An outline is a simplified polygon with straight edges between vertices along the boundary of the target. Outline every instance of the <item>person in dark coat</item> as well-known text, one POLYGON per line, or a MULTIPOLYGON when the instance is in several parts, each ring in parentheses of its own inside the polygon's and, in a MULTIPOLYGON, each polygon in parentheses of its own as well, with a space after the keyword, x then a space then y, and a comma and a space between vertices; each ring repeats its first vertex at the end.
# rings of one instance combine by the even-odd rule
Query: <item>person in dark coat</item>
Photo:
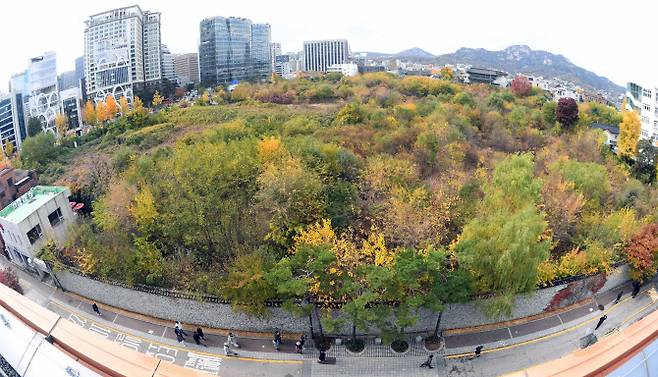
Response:
POLYGON ((276 351, 279 351, 282 337, 281 339, 281 334, 277 329, 274 333, 273 340, 273 344, 276 351))
POLYGON ((641 283, 638 281, 634 281, 633 284, 632 298, 635 298, 639 292, 641 287, 641 283))
POLYGON ((202 343, 201 342, 200 340, 202 339, 198 332, 196 332, 193 334, 193 338, 196 344, 198 345, 202 345, 206 347, 207 347, 207 345, 202 343))
POLYGON ((177 341, 184 346, 185 346, 184 339, 182 333, 182 331, 177 329, 178 331, 176 333, 177 341))
POLYGON ((607 315, 603 315, 599 320, 594 330, 598 330, 599 328, 607 318, 607 315))
POLYGON ((623 290, 620 290, 616 298, 615 303, 615 304, 619 303, 619 302, 621 299, 623 295, 623 290))
POLYGON ((196 333, 199 337, 201 339, 205 341, 206 340, 202 329, 199 326, 198 328, 197 326, 196 333))
POLYGON ((101 314, 99 308, 95 302, 92 304, 92 308, 95 313, 99 316, 101 316, 101 314))
POLYGON ((432 364, 434 354, 430 354, 425 362, 424 362, 420 365, 421 369, 422 367, 426 367, 430 369, 431 369, 434 367, 430 364, 432 364))

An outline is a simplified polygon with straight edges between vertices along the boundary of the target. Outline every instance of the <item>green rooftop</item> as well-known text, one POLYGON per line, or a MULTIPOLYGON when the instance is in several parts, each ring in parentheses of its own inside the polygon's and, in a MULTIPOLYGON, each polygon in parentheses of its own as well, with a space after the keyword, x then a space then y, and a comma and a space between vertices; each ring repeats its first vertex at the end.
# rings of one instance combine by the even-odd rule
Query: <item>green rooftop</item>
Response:
POLYGON ((12 223, 19 223, 58 194, 65 191, 67 187, 57 186, 35 186, 26 193, 0 211, 0 217, 12 223))

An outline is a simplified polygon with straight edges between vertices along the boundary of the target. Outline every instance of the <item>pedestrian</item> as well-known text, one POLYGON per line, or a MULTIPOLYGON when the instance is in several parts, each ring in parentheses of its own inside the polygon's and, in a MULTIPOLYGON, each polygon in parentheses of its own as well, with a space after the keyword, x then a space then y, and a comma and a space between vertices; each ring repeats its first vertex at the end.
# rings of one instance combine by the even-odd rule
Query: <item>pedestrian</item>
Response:
POLYGON ((184 339, 181 331, 179 329, 176 334, 178 343, 184 345, 182 346, 186 346, 184 342, 184 339))
POLYGON ((296 352, 301 354, 302 352, 302 345, 300 341, 298 341, 300 340, 296 341, 295 346, 296 352))
POLYGON ((641 283, 638 281, 634 281, 633 284, 632 298, 635 298, 639 292, 641 287, 641 283))
POLYGON ((306 338, 305 334, 302 334, 300 337, 299 341, 303 350, 304 346, 305 347, 306 338))
POLYGON ((482 349, 484 348, 482 347, 484 346, 480 345, 475 348, 475 357, 480 357, 482 349))
POLYGON ((619 303, 619 302, 623 295, 623 290, 620 290, 618 294, 614 303, 616 304, 619 303))
POLYGON ((237 337, 231 332, 229 332, 227 338, 227 343, 231 346, 235 346, 233 347, 238 348, 240 347, 238 343, 237 342, 237 337))
POLYGON ((277 329, 274 333, 273 340, 273 344, 276 351, 278 351, 280 350, 281 338, 281 334, 277 329))
POLYGON ((603 315, 599 320, 594 330, 598 330, 599 328, 607 318, 607 315, 603 315))
POLYGON ((92 308, 95 313, 99 316, 101 316, 101 314, 99 308, 95 302, 92 304, 92 308))
POLYGON ((321 349, 319 353, 319 361, 320 363, 324 363, 326 360, 326 351, 325 349, 321 349))
POLYGON ((201 340, 201 337, 198 332, 196 332, 193 334, 193 338, 196 344, 199 345, 204 345, 202 346, 207 347, 207 345, 206 344, 202 344, 200 340, 201 340))
POLYGON ((230 349, 230 346, 228 342, 225 342, 224 345, 224 352, 226 356, 237 356, 238 354, 230 349))
POLYGON ((182 327, 182 324, 178 321, 176 321, 175 324, 175 333, 180 333, 182 337, 183 336, 187 336, 187 335, 184 331, 182 327))
POLYGON ((199 338, 205 341, 206 340, 202 329, 199 327, 197 327, 196 332, 197 335, 198 333, 199 338))
POLYGON ((420 368, 425 367, 431 369, 434 367, 430 364, 432 364, 434 354, 430 354, 425 362, 423 362, 420 366, 420 368))

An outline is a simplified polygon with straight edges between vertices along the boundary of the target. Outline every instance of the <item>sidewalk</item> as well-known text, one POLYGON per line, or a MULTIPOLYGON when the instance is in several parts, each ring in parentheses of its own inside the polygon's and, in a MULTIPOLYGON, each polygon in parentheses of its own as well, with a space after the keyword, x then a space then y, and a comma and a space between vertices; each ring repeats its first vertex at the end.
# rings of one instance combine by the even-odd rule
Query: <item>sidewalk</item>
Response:
POLYGON ((656 309, 655 299, 646 293, 650 289, 655 289, 653 282, 646 284, 636 299, 630 297, 630 284, 558 311, 530 318, 479 327, 446 331, 442 348, 434 352, 437 364, 446 366, 431 370, 419 369, 418 365, 429 355, 423 344, 409 340, 410 348, 405 354, 396 354, 388 346, 375 345, 369 339, 366 349, 359 356, 348 352, 344 346, 333 346, 327 354, 338 359, 337 365, 321 365, 316 363, 317 353, 312 347, 312 341, 308 340, 304 356, 294 352, 294 340, 298 334, 285 334, 280 353, 274 350, 270 334, 236 332, 241 348, 235 349, 240 357, 224 357, 223 350, 226 330, 204 329, 207 347, 194 345, 191 335, 196 326, 183 324, 188 336, 184 345, 177 344, 173 330, 173 323, 99 304, 103 317, 98 317, 92 310, 90 301, 73 294, 65 293, 37 280, 33 276, 14 268, 19 274, 26 296, 82 327, 123 345, 168 361, 218 374, 221 366, 222 374, 229 376, 287 375, 294 371, 304 376, 359 375, 439 375, 486 376, 507 373, 541 362, 557 358, 579 348, 579 339, 595 326, 600 316, 606 314, 609 318, 596 333, 599 338, 626 326, 656 309), (484 345, 481 358, 474 360, 467 359, 477 345, 484 345), (620 303, 612 304, 621 288, 625 293, 620 303), (598 310, 598 305, 604 305, 605 311, 598 310))

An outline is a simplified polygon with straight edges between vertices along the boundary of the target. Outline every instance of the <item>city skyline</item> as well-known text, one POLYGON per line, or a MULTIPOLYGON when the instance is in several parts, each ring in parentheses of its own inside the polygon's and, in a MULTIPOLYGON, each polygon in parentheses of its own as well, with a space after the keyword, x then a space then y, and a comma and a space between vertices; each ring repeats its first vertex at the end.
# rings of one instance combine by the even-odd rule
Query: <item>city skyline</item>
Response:
POLYGON ((655 74, 651 70, 656 54, 642 38, 629 38, 621 26, 632 20, 636 36, 652 36, 654 23, 651 15, 658 14, 658 4, 644 4, 640 7, 621 7, 590 1, 574 2, 558 1, 538 10, 517 1, 502 2, 494 9, 479 13, 473 9, 486 4, 482 2, 471 3, 467 9, 453 4, 433 4, 423 0, 407 5, 407 12, 390 11, 378 3, 354 3, 344 2, 344 6, 327 7, 320 12, 300 1, 294 1, 283 10, 279 4, 256 1, 221 4, 210 4, 199 1, 187 2, 185 7, 178 4, 153 1, 120 0, 110 5, 99 2, 71 1, 65 12, 61 12, 57 3, 41 2, 12 4, 11 11, 0 13, 0 23, 8 30, 20 30, 28 15, 32 24, 43 28, 47 33, 28 27, 18 39, 5 39, 6 56, 0 63, 0 90, 6 91, 10 76, 25 69, 29 58, 40 55, 47 51, 56 51, 58 58, 58 73, 73 69, 75 58, 83 54, 84 21, 91 15, 113 8, 137 4, 142 8, 162 13, 162 42, 168 45, 172 53, 198 52, 198 30, 201 19, 217 16, 250 18, 255 23, 269 23, 272 27, 272 41, 281 43, 283 52, 300 51, 304 40, 347 38, 353 51, 377 51, 393 53, 416 46, 435 54, 452 52, 461 47, 473 47, 497 50, 516 44, 526 44, 533 48, 564 55, 576 64, 622 85, 629 81, 656 82, 655 74), (536 27, 541 22, 545 23, 543 28, 536 27))

